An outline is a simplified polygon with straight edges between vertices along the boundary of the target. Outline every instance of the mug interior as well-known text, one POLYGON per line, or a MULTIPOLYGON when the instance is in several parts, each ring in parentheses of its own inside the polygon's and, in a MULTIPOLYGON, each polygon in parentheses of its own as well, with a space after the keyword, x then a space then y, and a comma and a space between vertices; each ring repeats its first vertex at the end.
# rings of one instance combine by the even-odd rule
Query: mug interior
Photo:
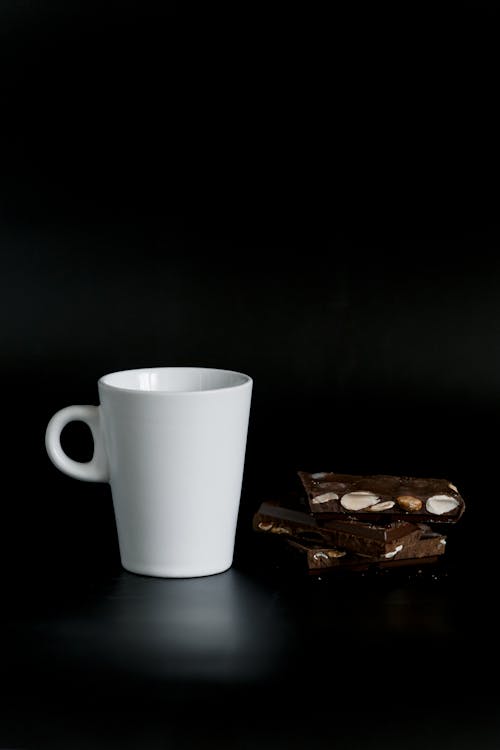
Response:
POLYGON ((186 367, 165 367, 161 368, 145 368, 121 371, 105 375, 99 380, 100 385, 122 390, 153 392, 189 392, 187 393, 209 391, 234 387, 243 385, 251 381, 249 376, 234 371, 208 368, 186 367))

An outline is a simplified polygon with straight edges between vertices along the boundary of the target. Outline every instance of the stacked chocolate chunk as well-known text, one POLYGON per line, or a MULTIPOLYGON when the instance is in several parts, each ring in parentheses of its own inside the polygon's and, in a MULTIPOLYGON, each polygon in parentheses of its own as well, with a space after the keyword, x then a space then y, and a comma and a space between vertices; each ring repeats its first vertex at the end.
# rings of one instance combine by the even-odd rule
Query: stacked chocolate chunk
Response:
POLYGON ((324 472, 314 473, 298 472, 303 496, 295 503, 263 502, 253 517, 253 528, 258 532, 283 539, 288 547, 302 557, 309 572, 316 573, 338 570, 367 570, 371 568, 387 568, 437 562, 445 552, 447 537, 443 530, 459 520, 465 509, 464 501, 455 485, 445 479, 418 478, 381 475, 353 475, 324 472))

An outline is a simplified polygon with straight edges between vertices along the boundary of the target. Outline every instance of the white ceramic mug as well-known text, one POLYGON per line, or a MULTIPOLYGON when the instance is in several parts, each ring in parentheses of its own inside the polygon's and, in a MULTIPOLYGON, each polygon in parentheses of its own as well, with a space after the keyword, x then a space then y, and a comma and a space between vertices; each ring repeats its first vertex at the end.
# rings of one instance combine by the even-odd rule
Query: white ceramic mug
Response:
POLYGON ((241 373, 227 370, 189 367, 163 367, 120 371, 105 375, 98 381, 100 406, 83 405, 64 408, 52 417, 46 429, 46 446, 49 457, 58 469, 78 480, 110 482, 122 565, 131 572, 160 577, 191 577, 215 574, 228 569, 232 564, 245 456, 253 379, 241 373), (67 423, 75 420, 83 421, 90 427, 94 441, 94 455, 89 462, 78 462, 68 457, 62 449, 60 439, 61 431, 67 423))

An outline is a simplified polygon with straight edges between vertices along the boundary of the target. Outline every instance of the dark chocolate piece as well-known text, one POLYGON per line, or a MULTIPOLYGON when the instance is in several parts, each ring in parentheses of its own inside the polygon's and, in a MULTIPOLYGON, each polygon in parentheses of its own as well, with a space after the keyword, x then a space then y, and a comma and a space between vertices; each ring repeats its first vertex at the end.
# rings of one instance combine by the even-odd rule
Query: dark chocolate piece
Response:
POLYGON ((354 552, 375 557, 393 553, 401 544, 408 545, 411 540, 421 539, 422 535, 429 532, 429 528, 399 521, 387 526, 378 526, 346 519, 340 522, 330 521, 327 526, 323 525, 311 514, 286 507, 277 503, 263 502, 253 517, 253 528, 257 531, 278 536, 293 538, 298 541, 313 542, 323 545, 337 547, 354 552))
POLYGON ((323 519, 340 519, 351 518, 359 521, 381 523, 391 521, 404 520, 414 523, 456 523, 466 508, 464 501, 454 484, 445 479, 419 478, 382 475, 353 475, 328 472, 311 473, 300 471, 299 476, 307 495, 311 512, 323 519))
POLYGON ((377 558, 364 556, 335 549, 289 539, 286 544, 302 557, 309 573, 317 574, 341 571, 367 571, 373 569, 382 569, 411 566, 435 564, 445 552, 437 548, 435 554, 423 554, 423 547, 419 553, 412 557, 409 550, 406 556, 402 551, 397 555, 389 558, 385 556, 377 558))
MULTIPOLYGON (((412 532, 418 524, 409 523, 403 520, 381 523, 366 522, 360 521, 347 517, 340 519, 331 520, 316 517, 318 523, 322 528, 340 531, 360 537, 382 541, 393 541, 412 532)), ((371 517, 369 521, 374 521, 371 517)))

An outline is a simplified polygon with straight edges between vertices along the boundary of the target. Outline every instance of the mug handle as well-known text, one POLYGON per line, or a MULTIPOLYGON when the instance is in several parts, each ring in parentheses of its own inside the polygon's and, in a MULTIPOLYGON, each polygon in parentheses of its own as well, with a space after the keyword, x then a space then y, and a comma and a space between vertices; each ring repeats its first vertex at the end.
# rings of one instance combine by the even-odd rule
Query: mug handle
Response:
POLYGON ((74 405, 62 409, 54 414, 47 425, 45 439, 46 450, 53 464, 61 471, 71 477, 85 481, 105 482, 109 481, 109 470, 108 461, 104 446, 100 408, 92 405, 74 405), (94 451, 92 459, 87 462, 76 461, 67 456, 62 448, 60 438, 63 429, 70 421, 81 421, 87 424, 91 431, 94 442, 94 451))

